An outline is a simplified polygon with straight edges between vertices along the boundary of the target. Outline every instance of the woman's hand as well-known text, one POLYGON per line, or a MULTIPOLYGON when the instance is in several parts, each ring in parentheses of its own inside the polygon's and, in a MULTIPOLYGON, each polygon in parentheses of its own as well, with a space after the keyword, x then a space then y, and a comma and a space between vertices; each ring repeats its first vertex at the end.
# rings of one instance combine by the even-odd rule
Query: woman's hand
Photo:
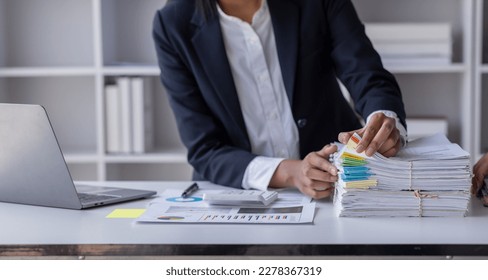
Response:
POLYGON ((471 190, 472 194, 477 194, 483 185, 484 183, 484 178, 488 173, 488 153, 487 153, 474 165, 473 170, 474 176, 472 180, 472 185, 471 190))
POLYGON ((387 157, 395 156, 401 147, 401 138, 399 130, 396 127, 396 122, 394 118, 387 117, 382 113, 377 113, 372 115, 368 123, 365 127, 358 130, 347 132, 343 132, 339 134, 338 138, 341 143, 346 144, 355 132, 359 134, 363 139, 359 142, 356 152, 360 153, 364 151, 367 156, 372 156, 375 152, 379 152, 383 155, 387 157))
POLYGON ((303 160, 286 160, 282 161, 276 170, 270 182, 270 186, 275 187, 282 187, 293 186, 297 188, 303 193, 315 199, 319 199, 329 197, 332 193, 334 189, 334 184, 338 179, 338 170, 333 164, 329 162, 329 157, 338 150, 336 145, 327 145, 319 151, 309 153, 303 160))

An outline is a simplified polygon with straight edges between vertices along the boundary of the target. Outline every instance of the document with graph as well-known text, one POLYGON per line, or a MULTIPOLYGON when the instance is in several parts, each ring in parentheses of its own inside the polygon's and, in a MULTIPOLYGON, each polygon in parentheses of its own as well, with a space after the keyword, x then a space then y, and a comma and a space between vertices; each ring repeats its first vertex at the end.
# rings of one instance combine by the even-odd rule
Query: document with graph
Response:
POLYGON ((307 197, 295 190, 285 190, 279 191, 278 200, 267 206, 239 206, 211 205, 203 200, 203 193, 217 193, 225 191, 224 189, 206 189, 200 190, 190 197, 184 198, 181 197, 181 190, 173 189, 168 189, 159 197, 153 200, 149 205, 143 215, 138 218, 136 222, 157 223, 211 223, 256 224, 289 224, 312 223, 314 218, 315 204, 309 197, 307 197))

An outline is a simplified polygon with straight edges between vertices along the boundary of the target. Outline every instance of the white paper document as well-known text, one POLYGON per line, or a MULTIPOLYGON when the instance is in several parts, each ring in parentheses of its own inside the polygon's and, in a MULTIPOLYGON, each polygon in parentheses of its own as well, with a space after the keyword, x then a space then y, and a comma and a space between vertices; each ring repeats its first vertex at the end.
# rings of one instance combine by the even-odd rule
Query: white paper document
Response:
POLYGON ((315 203, 311 202, 311 199, 297 192, 280 191, 277 200, 271 204, 265 207, 247 206, 222 206, 210 205, 202 199, 203 193, 217 193, 225 191, 221 189, 217 190, 202 190, 190 197, 186 198, 181 197, 181 190, 171 189, 165 191, 162 195, 151 202, 144 214, 137 219, 137 222, 160 223, 216 223, 261 224, 285 224, 308 223, 313 222, 315 207, 315 203))
POLYGON ((334 157, 334 162, 339 171, 339 179, 336 185, 334 197, 334 204, 337 215, 341 217, 372 217, 377 216, 400 217, 432 217, 457 216, 461 217, 466 216, 470 199, 471 174, 470 155, 456 144, 450 142, 444 135, 436 134, 410 143, 404 148, 399 151, 396 157, 387 158, 378 153, 370 157, 356 151, 356 147, 360 140, 360 135, 353 135, 347 144, 342 146, 334 157))

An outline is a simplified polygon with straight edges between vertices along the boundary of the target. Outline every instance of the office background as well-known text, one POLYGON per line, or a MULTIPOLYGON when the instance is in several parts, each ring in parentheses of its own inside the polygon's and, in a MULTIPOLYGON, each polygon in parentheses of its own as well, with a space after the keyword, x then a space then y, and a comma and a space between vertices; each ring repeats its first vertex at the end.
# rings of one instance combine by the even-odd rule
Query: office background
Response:
MULTIPOLYGON (((154 12, 165 4, 165 0, 0 0, 0 102, 43 104, 47 109, 74 180, 190 180, 191 168, 186 162, 185 151, 179 140, 174 120, 158 77, 159 71, 151 37, 151 25, 154 12), (144 87, 150 89, 151 103, 152 132, 154 145, 143 153, 138 152, 108 153, 107 147, 108 132, 106 86, 117 83, 120 77, 144 77, 144 87)), ((445 65, 421 63, 390 65, 386 66, 397 78, 402 89, 408 118, 444 120, 447 124, 447 133, 450 140, 458 143, 473 155, 473 162, 488 149, 488 119, 482 109, 488 104, 488 98, 482 98, 488 87, 488 48, 486 43, 488 32, 488 2, 480 0, 353 0, 361 19, 366 23, 447 23, 451 26, 452 43, 452 62, 445 65)))

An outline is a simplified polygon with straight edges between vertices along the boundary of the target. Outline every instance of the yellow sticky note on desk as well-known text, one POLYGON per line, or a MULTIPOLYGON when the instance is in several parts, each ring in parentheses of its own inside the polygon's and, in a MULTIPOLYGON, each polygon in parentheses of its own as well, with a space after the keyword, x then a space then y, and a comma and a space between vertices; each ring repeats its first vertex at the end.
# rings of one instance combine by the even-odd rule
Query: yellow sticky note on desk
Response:
POLYGON ((116 209, 106 216, 106 218, 137 218, 144 213, 146 209, 116 209))

